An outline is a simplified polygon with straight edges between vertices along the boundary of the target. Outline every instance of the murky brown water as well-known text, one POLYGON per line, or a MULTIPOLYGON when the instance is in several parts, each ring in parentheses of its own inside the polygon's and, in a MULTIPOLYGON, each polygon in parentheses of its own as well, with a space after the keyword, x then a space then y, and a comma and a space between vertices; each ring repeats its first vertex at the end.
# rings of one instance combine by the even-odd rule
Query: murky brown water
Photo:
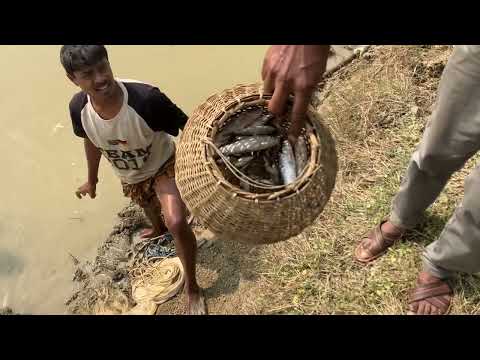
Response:
MULTIPOLYGON (((78 200, 74 195, 74 190, 86 180, 86 164, 81 140, 73 135, 68 112, 68 102, 76 89, 66 78, 59 62, 59 46, 0 46, 0 67, 2 71, 0 90, 1 119, 3 139, 0 143, 1 167, 0 187, 2 191, 0 206, 0 306, 7 305, 22 313, 49 314, 65 313, 64 301, 70 292, 73 266, 69 254, 77 256, 80 260, 93 259, 98 245, 109 234, 117 212, 127 203, 121 192, 121 188, 107 162, 102 159, 97 199, 78 200)), ((118 77, 135 79, 155 84, 188 113, 213 93, 240 83, 259 81, 261 61, 267 46, 109 46, 108 50, 114 74, 118 77)))

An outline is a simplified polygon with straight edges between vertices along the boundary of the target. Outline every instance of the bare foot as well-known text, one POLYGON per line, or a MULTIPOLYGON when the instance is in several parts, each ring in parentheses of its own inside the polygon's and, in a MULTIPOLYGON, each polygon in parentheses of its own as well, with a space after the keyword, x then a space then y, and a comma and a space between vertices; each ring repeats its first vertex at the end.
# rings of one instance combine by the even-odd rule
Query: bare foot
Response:
POLYGON ((403 236, 405 230, 401 229, 394 225, 389 221, 384 221, 379 227, 378 225, 364 237, 358 246, 355 251, 355 257, 359 262, 368 263, 381 255, 398 240, 403 236))
POLYGON ((417 285, 410 295, 409 308, 408 315, 442 315, 448 313, 453 295, 452 289, 450 287, 447 282, 430 274, 427 272, 420 272, 420 273, 417 279, 417 285))
POLYGON ((189 290, 186 288, 187 303, 187 307, 186 314, 189 315, 207 315, 208 312, 204 295, 202 290, 197 286, 195 291, 189 290))

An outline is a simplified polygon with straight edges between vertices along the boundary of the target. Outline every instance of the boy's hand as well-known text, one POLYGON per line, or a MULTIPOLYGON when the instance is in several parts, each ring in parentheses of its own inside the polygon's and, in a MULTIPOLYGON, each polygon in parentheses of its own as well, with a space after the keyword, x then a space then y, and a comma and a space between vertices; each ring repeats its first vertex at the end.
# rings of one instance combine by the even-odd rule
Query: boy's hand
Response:
POLYGON ((86 182, 86 183, 79 187, 76 192, 76 196, 80 199, 83 197, 81 196, 85 196, 88 194, 93 200, 96 196, 96 184, 94 183, 86 182))

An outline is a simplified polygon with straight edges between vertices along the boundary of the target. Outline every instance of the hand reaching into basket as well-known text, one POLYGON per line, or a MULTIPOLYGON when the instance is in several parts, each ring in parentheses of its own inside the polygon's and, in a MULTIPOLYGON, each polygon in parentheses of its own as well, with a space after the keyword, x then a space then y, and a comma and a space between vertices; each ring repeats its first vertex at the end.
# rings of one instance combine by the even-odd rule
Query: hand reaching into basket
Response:
POLYGON ((264 82, 264 91, 267 93, 274 93, 269 103, 269 111, 279 116, 284 113, 289 94, 294 94, 294 102, 292 112, 292 122, 289 131, 289 138, 291 143, 294 144, 305 124, 305 115, 316 85, 319 83, 325 70, 329 51, 329 45, 276 45, 269 48, 264 59, 262 71, 262 78, 264 82))

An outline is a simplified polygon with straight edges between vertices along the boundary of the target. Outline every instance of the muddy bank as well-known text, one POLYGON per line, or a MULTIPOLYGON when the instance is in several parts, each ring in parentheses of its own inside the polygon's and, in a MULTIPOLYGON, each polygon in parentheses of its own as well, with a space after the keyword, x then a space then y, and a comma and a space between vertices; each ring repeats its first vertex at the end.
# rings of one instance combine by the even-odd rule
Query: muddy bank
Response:
POLYGON ((128 251, 131 250, 133 234, 148 224, 141 208, 131 204, 118 213, 119 220, 105 241, 101 246, 94 261, 81 263, 72 254, 72 260, 76 268, 73 278, 78 287, 66 302, 68 312, 74 314, 95 314, 103 307, 109 307, 114 312, 134 305, 131 295, 130 282, 128 276, 128 251))
POLYGON ((3 315, 20 315, 16 313, 9 307, 2 307, 4 308, 0 308, 0 316, 3 315))
MULTIPOLYGON (((96 257, 93 262, 80 262, 75 256, 71 255, 75 268, 73 279, 76 285, 75 290, 66 303, 68 313, 75 314, 120 314, 126 312, 136 305, 135 301, 132 297, 132 289, 131 285, 133 278, 132 271, 140 264, 149 244, 156 242, 141 240, 138 232, 151 225, 140 207, 132 203, 118 213, 118 221, 104 243, 99 248, 96 257)), ((172 237, 162 243, 161 249, 171 255, 175 253, 174 245, 172 237)), ((194 219, 191 225, 198 239, 204 239, 199 237, 205 229, 194 219)), ((203 245, 205 240, 198 244, 203 245)))
MULTIPOLYGON (((141 209, 135 205, 129 205, 118 214, 118 222, 104 243, 99 247, 97 256, 93 262, 80 262, 72 255, 72 260, 75 265, 75 272, 73 278, 77 288, 66 302, 68 314, 119 314, 124 313, 136 305, 132 295, 132 250, 137 242, 139 230, 149 224, 141 209)), ((197 275, 200 286, 205 290, 210 314, 222 314, 245 313, 244 307, 253 299, 246 290, 251 288, 258 279, 258 254, 261 248, 218 239, 194 219, 192 225, 199 247, 197 262, 197 275)), ((183 314, 186 306, 183 293, 179 293, 174 298, 158 307, 156 314, 183 314)), ((173 247, 173 242, 169 246, 173 247)))

